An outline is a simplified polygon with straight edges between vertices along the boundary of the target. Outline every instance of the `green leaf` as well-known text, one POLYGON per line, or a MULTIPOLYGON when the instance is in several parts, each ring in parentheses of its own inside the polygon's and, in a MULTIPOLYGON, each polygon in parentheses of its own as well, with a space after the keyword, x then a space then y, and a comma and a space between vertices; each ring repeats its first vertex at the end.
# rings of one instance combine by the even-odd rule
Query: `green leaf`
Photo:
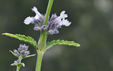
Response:
POLYGON ((47 50, 54 46, 55 45, 66 45, 73 46, 80 47, 80 44, 73 42, 75 41, 70 41, 58 40, 55 41, 55 40, 52 41, 47 43, 46 47, 46 51, 47 50))
POLYGON ((32 45, 38 50, 38 48, 36 42, 32 37, 23 35, 17 34, 4 33, 1 34, 4 35, 14 38, 15 38, 20 40, 31 44, 32 45))
POLYGON ((24 63, 20 63, 16 65, 14 64, 16 63, 13 63, 9 66, 17 66, 21 67, 21 66, 25 67, 25 64, 24 63))
POLYGON ((35 54, 31 54, 33 55, 29 55, 25 58, 27 58, 37 55, 35 54))
POLYGON ((19 63, 18 66, 20 66, 21 68, 21 66, 25 67, 25 64, 23 63, 19 63))
POLYGON ((9 50, 15 57, 18 57, 13 51, 9 50))

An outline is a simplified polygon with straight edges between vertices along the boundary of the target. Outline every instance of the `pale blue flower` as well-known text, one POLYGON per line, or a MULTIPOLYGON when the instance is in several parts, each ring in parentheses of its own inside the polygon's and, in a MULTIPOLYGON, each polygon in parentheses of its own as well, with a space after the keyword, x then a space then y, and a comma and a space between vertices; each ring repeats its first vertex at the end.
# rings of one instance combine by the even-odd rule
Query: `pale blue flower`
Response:
POLYGON ((58 16, 55 14, 53 14, 47 24, 48 25, 44 25, 45 15, 43 15, 38 11, 36 7, 34 7, 33 6, 32 11, 36 13, 37 14, 33 17, 27 17, 24 21, 25 24, 27 25, 31 23, 31 24, 35 24, 34 30, 38 31, 37 30, 43 31, 41 30, 47 30, 47 32, 45 33, 53 35, 54 34, 58 34, 59 33, 58 28, 61 28, 63 26, 68 26, 72 23, 70 22, 66 19, 68 16, 69 15, 65 14, 65 11, 62 11, 60 14, 60 16, 58 16))
POLYGON ((61 28, 61 26, 68 26, 72 23, 70 22, 66 19, 64 19, 68 17, 67 13, 66 15, 65 12, 66 11, 62 11, 60 14, 60 16, 58 16, 55 14, 53 14, 49 22, 48 21, 47 29, 47 33, 52 34, 58 34, 59 33, 58 28, 61 28))
POLYGON ((30 23, 35 24, 34 30, 40 30, 44 29, 44 31, 46 26, 44 24, 44 20, 45 16, 41 14, 40 13, 35 6, 34 8, 33 6, 32 11, 36 13, 37 14, 33 17, 30 17, 30 16, 25 19, 24 22, 26 25, 29 25, 30 23))
POLYGON ((27 47, 24 43, 24 45, 22 44, 21 43, 17 51, 16 49, 12 52, 15 52, 13 53, 19 57, 22 56, 23 58, 27 57, 30 53, 28 50, 28 45, 27 47))
POLYGON ((14 61, 14 64, 17 65, 22 62, 19 60, 21 59, 16 59, 18 60, 14 61))

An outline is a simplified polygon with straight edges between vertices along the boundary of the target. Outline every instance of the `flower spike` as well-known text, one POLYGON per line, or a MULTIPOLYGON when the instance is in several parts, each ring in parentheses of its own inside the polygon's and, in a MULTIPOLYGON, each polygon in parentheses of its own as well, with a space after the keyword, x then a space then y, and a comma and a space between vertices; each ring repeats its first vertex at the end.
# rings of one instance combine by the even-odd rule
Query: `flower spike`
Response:
POLYGON ((33 6, 32 11, 36 13, 35 17, 27 17, 24 21, 25 24, 27 25, 31 23, 35 25, 34 29, 35 31, 40 30, 38 31, 47 30, 46 33, 49 34, 53 35, 54 34, 58 34, 59 33, 58 28, 61 28, 63 26, 68 26, 72 23, 70 22, 66 19, 68 16, 69 15, 65 14, 65 11, 62 11, 60 14, 60 16, 58 16, 55 14, 52 15, 47 24, 48 25, 44 25, 45 15, 43 15, 40 13, 39 12, 35 6, 34 8, 33 6))

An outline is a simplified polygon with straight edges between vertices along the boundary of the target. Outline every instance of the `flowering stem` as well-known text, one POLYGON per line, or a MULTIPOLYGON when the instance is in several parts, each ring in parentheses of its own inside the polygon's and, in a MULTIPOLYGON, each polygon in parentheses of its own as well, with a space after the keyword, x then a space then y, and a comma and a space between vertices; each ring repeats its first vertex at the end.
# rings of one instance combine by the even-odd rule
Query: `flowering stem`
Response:
POLYGON ((43 56, 43 52, 38 52, 37 61, 36 67, 36 71, 41 71, 41 65, 43 56))
POLYGON ((46 38, 47 40, 46 30, 42 30, 44 31, 41 33, 40 41, 39 39, 40 43, 40 51, 44 50, 44 49, 46 46, 46 38))
POLYGON ((53 0, 49 0, 48 6, 46 12, 45 24, 46 26, 49 18, 49 14, 50 14, 53 2, 53 0))
MULTIPOLYGON (((46 30, 43 30, 41 33, 40 38, 38 42, 38 45, 40 49, 37 50, 38 56, 37 57, 36 70, 37 71, 41 71, 41 65, 44 52, 45 52, 46 44, 47 37, 46 30)), ((52 7, 53 1, 54 0, 49 0, 48 7, 47 8, 46 15, 45 19, 44 24, 47 25, 49 17, 50 12, 52 7)))
MULTIPOLYGON (((43 30, 41 34, 41 35, 40 39, 41 37, 40 44, 41 42, 40 47, 41 52, 44 48, 45 50, 47 37, 46 30, 43 30)), ((53 1, 54 0, 49 0, 48 7, 47 8, 45 20, 44 24, 47 25, 49 17, 50 12, 52 7, 53 1)))
POLYGON ((19 71, 20 70, 20 66, 17 66, 17 67, 16 71, 19 71))

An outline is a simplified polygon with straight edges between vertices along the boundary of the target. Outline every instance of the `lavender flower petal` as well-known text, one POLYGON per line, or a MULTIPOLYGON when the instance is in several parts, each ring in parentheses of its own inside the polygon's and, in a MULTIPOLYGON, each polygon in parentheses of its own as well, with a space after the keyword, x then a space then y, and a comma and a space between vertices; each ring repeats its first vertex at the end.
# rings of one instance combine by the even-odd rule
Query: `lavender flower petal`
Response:
POLYGON ((33 21, 33 17, 27 17, 24 21, 25 24, 28 25, 33 21))
POLYGON ((13 52, 18 56, 20 56, 19 52, 15 49, 13 52))
POLYGON ((54 33, 54 31, 52 30, 47 31, 49 32, 49 34, 53 35, 54 33))
POLYGON ((25 50, 20 51, 20 55, 21 54, 25 53, 25 50))

